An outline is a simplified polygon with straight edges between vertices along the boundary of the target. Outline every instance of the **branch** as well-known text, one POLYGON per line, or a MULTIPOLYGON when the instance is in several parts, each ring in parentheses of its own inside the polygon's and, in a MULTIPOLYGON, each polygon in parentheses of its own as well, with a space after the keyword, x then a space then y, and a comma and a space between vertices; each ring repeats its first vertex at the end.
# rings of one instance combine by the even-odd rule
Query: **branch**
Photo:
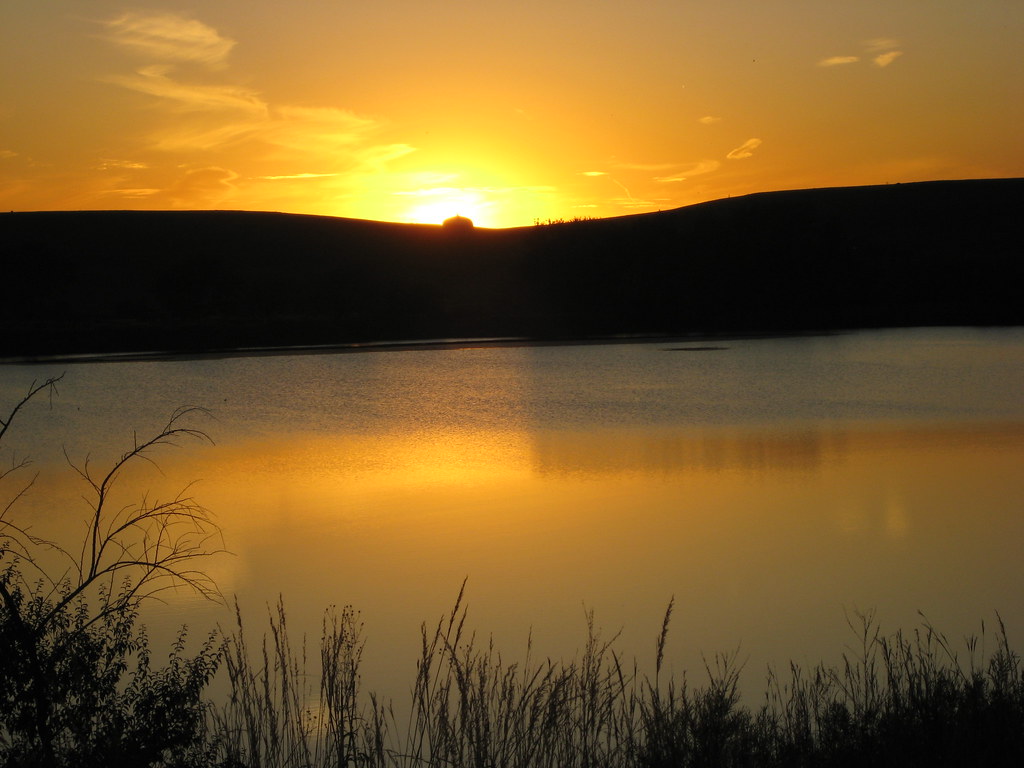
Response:
POLYGON ((143 441, 133 434, 132 447, 117 458, 107 472, 100 477, 93 473, 88 455, 79 464, 72 461, 65 450, 65 461, 91 489, 86 498, 90 508, 80 552, 75 556, 58 544, 34 538, 25 530, 1 519, 0 536, 9 529, 14 534, 7 537, 17 543, 17 551, 53 588, 48 597, 54 598, 34 629, 40 634, 71 605, 93 587, 113 586, 115 580, 124 576, 125 585, 116 596, 112 595, 88 622, 86 627, 112 613, 137 606, 142 600, 158 597, 163 591, 185 586, 204 598, 220 602, 222 598, 213 580, 200 570, 186 566, 190 561, 224 552, 220 530, 209 511, 188 495, 191 483, 169 501, 150 503, 145 495, 139 504, 126 505, 110 513, 110 497, 122 470, 137 458, 158 467, 149 454, 162 445, 177 445, 180 438, 193 438, 212 443, 212 439, 202 430, 182 425, 182 420, 190 415, 207 412, 202 408, 178 408, 156 435, 143 441), (57 583, 47 575, 32 550, 40 546, 47 546, 65 557, 72 564, 57 583))
POLYGON ((2 439, 17 414, 36 394, 45 389, 50 388, 51 406, 53 393, 59 393, 56 385, 63 379, 64 373, 59 376, 49 378, 37 385, 34 380, 27 393, 11 410, 7 415, 6 419, 0 418, 0 441, 2 439))

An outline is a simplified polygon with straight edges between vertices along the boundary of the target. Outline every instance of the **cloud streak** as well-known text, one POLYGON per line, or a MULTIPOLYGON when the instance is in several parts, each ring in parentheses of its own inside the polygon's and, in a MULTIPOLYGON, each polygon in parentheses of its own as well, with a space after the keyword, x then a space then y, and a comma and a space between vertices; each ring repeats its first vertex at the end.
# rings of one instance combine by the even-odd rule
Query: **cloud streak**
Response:
MULTIPOLYGON (((904 53, 898 49, 899 41, 889 38, 876 38, 863 42, 865 53, 876 66, 882 68, 889 66, 894 61, 904 53)), ((817 66, 822 67, 833 67, 854 64, 861 61, 861 57, 853 55, 833 56, 818 61, 817 66)))
POLYGON ((647 171, 652 172, 669 170, 677 166, 677 163, 652 163, 648 164, 640 163, 615 163, 614 167, 620 169, 628 170, 647 171))
POLYGON ((261 180, 271 180, 269 181, 286 180, 314 179, 338 176, 334 173, 296 173, 298 174, 276 175, 267 175, 256 177, 261 180))
POLYGON ((107 77, 105 81, 142 93, 172 102, 179 108, 187 110, 232 110, 257 115, 266 115, 267 105, 254 90, 228 85, 203 85, 189 84, 172 79, 169 75, 170 68, 166 65, 152 65, 139 69, 134 75, 117 75, 107 77))
POLYGON ((879 55, 874 58, 873 61, 876 66, 884 68, 890 65, 897 58, 902 55, 902 51, 895 50, 897 51, 890 51, 879 55))
POLYGON ((467 193, 476 193, 492 195, 497 195, 523 191, 530 192, 551 192, 556 191, 555 187, 548 185, 524 185, 499 187, 487 186, 439 186, 427 188, 408 189, 398 190, 390 193, 394 196, 403 197, 427 197, 448 196, 467 193))
POLYGON ((129 11, 104 23, 109 33, 109 39, 120 47, 150 59, 168 62, 191 62, 214 66, 223 65, 236 42, 229 38, 221 36, 216 30, 196 20, 169 13, 149 13, 141 11, 129 11))
POLYGON ((143 170, 148 168, 148 164, 141 162, 132 160, 112 159, 103 159, 95 169, 104 171, 113 170, 143 170))
POLYGON ((262 137, 276 146, 298 151, 320 153, 339 149, 362 140, 376 125, 374 120, 360 116, 349 110, 330 107, 302 107, 282 106, 272 110, 272 117, 261 130, 262 137))
POLYGON ((865 41, 864 45, 869 51, 876 52, 886 51, 898 48, 900 44, 898 40, 887 38, 876 38, 865 41))
POLYGON ((754 151, 762 145, 762 140, 758 138, 751 138, 738 147, 732 150, 726 155, 727 159, 734 160, 746 159, 752 156, 754 151))
POLYGON ((819 61, 817 66, 824 67, 829 67, 846 65, 855 63, 861 60, 859 56, 833 56, 819 61))
POLYGON ((155 198, 168 200, 173 206, 192 205, 198 201, 205 205, 214 205, 229 197, 235 190, 235 182, 238 176, 234 171, 220 167, 214 166, 205 168, 188 170, 170 186, 156 194, 155 198))
POLYGON ((95 194, 118 197, 146 207, 185 207, 236 206, 279 210, 316 207, 334 214, 344 206, 357 208, 371 196, 399 182, 389 164, 415 151, 409 144, 381 138, 385 123, 337 106, 297 106, 270 102, 263 91, 228 76, 228 60, 237 42, 199 20, 171 13, 129 11, 100 22, 103 42, 135 59, 134 66, 100 79, 106 83, 139 95, 138 119, 149 126, 141 136, 133 137, 133 161, 104 160, 104 188, 95 194))
POLYGON ((659 183, 673 183, 685 181, 694 176, 710 173, 715 171, 720 167, 721 163, 715 160, 704 160, 693 163, 679 172, 666 176, 656 177, 655 181, 659 183))
MULTIPOLYGON (((221 69, 235 43, 202 22, 171 14, 129 12, 105 22, 110 43, 156 62, 140 66, 134 73, 107 76, 103 81, 157 99, 156 106, 178 115, 174 120, 162 120, 150 136, 151 148, 164 152, 224 152, 244 147, 248 160, 271 166, 265 172, 244 176, 249 179, 298 181, 380 169, 386 164, 415 150, 405 143, 374 143, 373 135, 381 126, 379 121, 342 108, 271 105, 256 89, 228 83, 193 82, 179 71, 192 64, 221 69), (291 172, 297 165, 303 173, 291 172)), ((224 192, 236 181, 223 175, 229 172, 218 166, 218 171, 191 177, 181 191, 199 190, 199 181, 221 180, 206 184, 206 190, 224 192)))

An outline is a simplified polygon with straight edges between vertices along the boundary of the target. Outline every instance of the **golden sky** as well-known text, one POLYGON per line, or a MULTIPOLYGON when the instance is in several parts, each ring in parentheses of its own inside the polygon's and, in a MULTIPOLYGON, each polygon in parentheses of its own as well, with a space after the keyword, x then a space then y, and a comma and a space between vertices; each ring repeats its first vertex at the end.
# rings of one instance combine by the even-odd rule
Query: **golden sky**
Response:
POLYGON ((784 189, 945 179, 1024 176, 1024 0, 437 0, 235 0, 124 2, 65 0, 4 0, 0 35, 0 208, 6 210, 123 209, 224 209, 269 210, 432 224, 458 212, 485 226, 519 226, 550 218, 601 217, 668 209, 725 196, 784 189))

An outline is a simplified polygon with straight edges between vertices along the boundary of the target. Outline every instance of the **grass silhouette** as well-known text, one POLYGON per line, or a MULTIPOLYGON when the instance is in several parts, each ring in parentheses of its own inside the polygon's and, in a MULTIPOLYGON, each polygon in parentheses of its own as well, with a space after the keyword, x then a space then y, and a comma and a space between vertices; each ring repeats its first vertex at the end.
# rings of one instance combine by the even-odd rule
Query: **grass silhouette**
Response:
POLYGON ((493 643, 467 633, 464 595, 461 590, 452 610, 431 629, 423 625, 421 651, 407 707, 398 715, 394 704, 363 695, 359 664, 364 645, 358 613, 350 607, 325 613, 319 688, 312 685, 305 648, 296 653, 288 639, 284 603, 277 605, 254 666, 243 637, 241 617, 228 642, 229 701, 216 710, 214 736, 222 764, 261 766, 581 766, 808 766, 1019 765, 1024 755, 1024 680, 1019 656, 1011 648, 1002 621, 991 638, 984 630, 958 650, 926 620, 910 633, 883 634, 872 613, 851 616, 850 625, 858 640, 858 652, 844 654, 841 664, 805 670, 792 663, 786 676, 770 671, 763 705, 754 710, 742 704, 738 690, 741 668, 735 654, 718 655, 706 663, 702 681, 664 676, 664 653, 672 609, 670 602, 659 638, 653 679, 639 674, 636 660, 627 663, 588 617, 588 641, 573 661, 506 661, 493 643))

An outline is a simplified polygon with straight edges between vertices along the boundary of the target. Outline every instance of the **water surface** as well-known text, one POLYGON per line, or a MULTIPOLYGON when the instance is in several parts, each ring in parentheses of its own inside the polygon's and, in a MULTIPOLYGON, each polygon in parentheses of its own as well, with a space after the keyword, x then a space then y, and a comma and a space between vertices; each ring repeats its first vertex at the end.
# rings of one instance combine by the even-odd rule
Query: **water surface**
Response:
MULTIPOLYGON (((81 486, 64 466, 60 446, 100 467, 130 445, 132 432, 153 433, 177 405, 192 404, 210 409, 213 418, 196 421, 217 443, 186 445, 159 455, 160 470, 127 477, 122 489, 129 500, 146 488, 165 495, 196 479, 194 495, 217 514, 231 555, 210 563, 225 593, 237 594, 254 625, 265 605, 283 594, 294 630, 318 634, 320 611, 330 603, 352 603, 364 613, 368 643, 364 683, 393 695, 411 685, 421 621, 435 622, 449 607, 465 577, 472 626, 494 637, 509 658, 521 653, 531 629, 535 654, 569 658, 584 645, 587 609, 609 636, 621 629, 620 649, 649 662, 665 606, 673 595, 677 604, 668 655, 676 669, 702 670, 701 655, 740 648, 748 690, 759 691, 766 665, 834 659, 853 638, 843 618, 852 611, 874 609, 885 628, 913 627, 920 611, 953 638, 976 631, 999 610, 1015 640, 1024 637, 1024 543, 1024 329, 877 330, 832 336, 697 342, 427 350, 47 366, 0 366, 1 401, 11 404, 33 379, 67 370, 52 409, 36 403, 5 438, 6 449, 32 454, 41 480, 17 509, 42 532, 73 538, 82 515, 81 486)), ((182 594, 148 615, 158 634, 183 621, 204 629, 227 616, 182 594)))

